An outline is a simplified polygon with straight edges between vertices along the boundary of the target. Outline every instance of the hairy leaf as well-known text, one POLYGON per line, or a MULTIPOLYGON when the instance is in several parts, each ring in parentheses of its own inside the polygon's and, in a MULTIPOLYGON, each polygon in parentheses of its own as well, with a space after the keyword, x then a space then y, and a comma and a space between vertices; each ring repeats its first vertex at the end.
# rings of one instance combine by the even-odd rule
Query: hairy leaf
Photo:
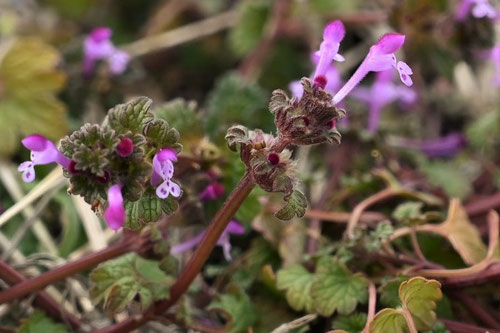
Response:
POLYGON ((408 333, 409 329, 405 319, 401 311, 390 308, 386 308, 378 312, 375 316, 373 320, 370 324, 370 333, 385 333, 389 332, 394 333, 408 333))
POLYGON ((305 214, 307 206, 307 200, 302 192, 298 191, 299 190, 294 190, 291 194, 284 197, 284 200, 287 202, 285 206, 275 213, 275 215, 278 219, 285 220, 289 220, 295 217, 295 216, 299 217, 303 217, 305 214))
POLYGON ((97 267, 90 275, 91 283, 90 295, 94 303, 100 303, 102 300, 104 309, 113 313, 123 311, 131 302, 138 295, 140 299, 141 308, 145 309, 154 301, 167 298, 169 295, 169 289, 176 279, 165 274, 159 267, 159 262, 145 259, 134 253, 130 253, 111 261, 106 262, 97 267))
POLYGON ((337 261, 331 257, 323 257, 318 261, 316 273, 316 278, 311 288, 312 295, 315 301, 316 312, 324 316, 330 316, 336 311, 340 314, 347 315, 354 311, 358 303, 365 303, 368 295, 368 281, 359 273, 353 274, 344 264, 337 261))
POLYGON ((310 313, 314 313, 314 304, 311 292, 311 288, 314 281, 314 275, 301 265, 297 264, 280 270, 277 274, 277 285, 278 289, 286 290, 286 297, 289 304, 294 310, 299 311, 304 310, 310 313))

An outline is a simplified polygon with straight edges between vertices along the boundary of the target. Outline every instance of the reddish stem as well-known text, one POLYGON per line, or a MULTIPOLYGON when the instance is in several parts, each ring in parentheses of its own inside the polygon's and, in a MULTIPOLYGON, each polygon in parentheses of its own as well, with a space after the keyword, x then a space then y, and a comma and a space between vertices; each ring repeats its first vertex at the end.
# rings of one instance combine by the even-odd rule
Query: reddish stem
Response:
POLYGON ((246 173, 240 181, 238 185, 229 196, 208 227, 198 247, 183 272, 178 278, 175 284, 170 288, 170 299, 157 302, 153 305, 144 313, 138 316, 129 318, 119 323, 95 332, 97 333, 124 333, 129 332, 140 327, 147 322, 156 318, 164 314, 171 306, 175 304, 188 288, 201 270, 221 235, 229 222, 245 199, 254 187, 255 184, 250 174, 246 173))
MULTIPOLYGON (((39 307, 43 309, 47 314, 57 320, 63 322, 67 322, 75 330, 77 330, 84 325, 77 317, 72 314, 67 312, 60 308, 59 304, 49 295, 45 292, 39 292, 35 299, 35 304, 39 307)), ((27 280, 26 279, 23 274, 22 274, 13 268, 4 261, 0 260, 0 278, 10 285, 15 285, 27 280)))
POLYGON ((445 319, 439 319, 451 332, 456 333, 486 333, 484 332, 493 333, 500 333, 500 330, 496 329, 492 329, 484 328, 472 325, 454 321, 445 319))
POLYGON ((34 292, 40 290, 49 285, 62 280, 75 274, 91 269, 100 263, 117 257, 138 248, 142 242, 138 241, 141 237, 133 236, 125 237, 122 241, 107 248, 74 261, 65 264, 31 279, 28 279, 4 291, 0 292, 0 304, 6 303, 34 292))

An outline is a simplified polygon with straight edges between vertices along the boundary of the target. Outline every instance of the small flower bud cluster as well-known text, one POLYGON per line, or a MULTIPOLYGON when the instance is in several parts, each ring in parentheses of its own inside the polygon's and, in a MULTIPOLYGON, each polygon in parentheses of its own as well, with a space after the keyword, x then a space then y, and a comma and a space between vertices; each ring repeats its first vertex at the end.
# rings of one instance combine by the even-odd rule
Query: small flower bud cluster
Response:
POLYGON ((169 127, 167 121, 155 120, 149 109, 152 101, 147 98, 139 98, 129 103, 117 106, 109 111, 107 119, 104 126, 87 124, 62 140, 60 150, 51 142, 39 135, 32 135, 23 140, 24 146, 31 150, 31 161, 24 162, 19 167, 25 181, 33 181, 35 177, 34 165, 56 162, 63 166, 65 175, 70 181, 69 193, 82 196, 96 211, 101 212, 112 229, 117 230, 125 224, 129 227, 139 227, 146 222, 153 222, 159 219, 162 211, 168 214, 172 213, 176 202, 174 198, 179 198, 182 192, 180 186, 173 181, 174 171, 173 163, 177 161, 177 154, 183 148, 178 142, 179 136, 177 130, 169 127))

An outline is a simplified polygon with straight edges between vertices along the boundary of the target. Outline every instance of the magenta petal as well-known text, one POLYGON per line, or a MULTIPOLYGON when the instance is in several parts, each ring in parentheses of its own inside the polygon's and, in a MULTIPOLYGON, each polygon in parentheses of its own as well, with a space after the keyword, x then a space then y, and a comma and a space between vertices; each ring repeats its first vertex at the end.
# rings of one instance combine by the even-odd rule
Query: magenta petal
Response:
POLYGON ((156 155, 157 156, 159 161, 162 162, 167 161, 165 160, 177 161, 177 154, 173 149, 169 148, 164 148, 160 150, 156 155))
POLYGON ((108 61, 109 62, 110 70, 112 74, 117 75, 121 74, 126 70, 130 57, 126 52, 117 50, 110 57, 108 61))
POLYGON ((28 149, 34 151, 42 151, 46 149, 47 145, 50 141, 44 137, 45 136, 34 134, 36 135, 31 135, 27 137, 22 140, 22 144, 28 149))
POLYGON ((106 27, 100 27, 93 29, 90 34, 90 37, 96 42, 100 42, 107 39, 110 39, 112 35, 112 31, 110 28, 106 27))
POLYGON ((165 181, 157 187, 156 192, 156 194, 159 198, 164 199, 168 197, 170 193, 170 183, 172 183, 168 180, 165 181))
POLYGON ((239 235, 243 234, 245 230, 243 226, 234 220, 231 220, 225 230, 225 232, 227 232, 231 234, 235 234, 239 235))
POLYGON ((395 52, 399 50, 404 43, 405 41, 405 35, 393 33, 389 33, 387 34, 386 34, 380 39, 376 45, 380 53, 387 54, 395 53, 395 52))
POLYGON ((28 183, 34 181, 36 175, 35 174, 34 166, 33 162, 29 161, 28 161, 21 163, 18 168, 18 171, 23 172, 22 177, 23 181, 28 183))
POLYGON ((126 215, 125 210, 123 206, 123 199, 121 191, 121 184, 117 184, 112 186, 108 190, 107 196, 108 202, 108 207, 104 214, 105 219, 108 225, 111 229, 116 230, 120 229, 123 225, 125 221, 126 215))
POLYGON ((303 93, 303 87, 300 81, 293 81, 288 86, 293 95, 294 96, 300 99, 302 97, 303 93))
POLYGON ((339 43, 344 38, 345 34, 345 28, 342 22, 338 20, 337 20, 328 24, 324 30, 323 35, 323 39, 330 42, 339 43))
POLYGON ((174 197, 178 198, 181 194, 181 189, 179 185, 171 181, 170 182, 169 188, 170 194, 174 197))

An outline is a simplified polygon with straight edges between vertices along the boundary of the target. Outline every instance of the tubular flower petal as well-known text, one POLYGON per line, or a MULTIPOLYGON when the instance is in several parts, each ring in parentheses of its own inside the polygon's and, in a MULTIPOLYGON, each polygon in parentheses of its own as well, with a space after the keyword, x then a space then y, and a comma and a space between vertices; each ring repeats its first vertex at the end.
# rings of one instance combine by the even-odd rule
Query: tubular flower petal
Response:
MULTIPOLYGON (((244 227, 234 220, 231 220, 226 228, 218 240, 217 243, 218 246, 222 247, 224 256, 227 261, 229 261, 232 259, 230 254, 231 248, 230 239, 230 235, 240 235, 244 233, 244 227)), ((182 243, 172 246, 170 253, 175 254, 179 254, 184 252, 194 247, 200 243, 206 231, 204 231, 196 236, 182 243)))
POLYGON ((171 180, 174 174, 174 167, 172 161, 177 161, 177 155, 174 150, 168 148, 164 148, 159 151, 153 158, 153 165, 152 184, 155 186, 159 184, 156 189, 156 193, 159 198, 163 199, 167 198, 170 194, 175 197, 179 197, 182 193, 180 186, 171 180))
POLYGON ((123 206, 123 199, 121 191, 121 184, 115 184, 108 189, 107 198, 108 196, 108 207, 104 214, 105 219, 108 225, 111 229, 116 230, 120 229, 123 225, 125 221, 126 215, 125 210, 123 206))
POLYGON ((359 83, 369 72, 379 72, 388 70, 394 67, 399 73, 402 81, 406 86, 411 86, 413 82, 409 76, 413 73, 410 67, 402 61, 398 62, 394 53, 399 50, 404 43, 405 39, 405 36, 400 34, 391 33, 383 36, 378 42, 370 48, 370 51, 356 71, 352 76, 333 98, 333 104, 337 104, 345 98, 359 83))
POLYGON ((497 18, 498 14, 495 8, 490 4, 488 0, 462 0, 460 4, 458 5, 455 16, 457 21, 462 21, 466 19, 468 14, 471 13, 474 17, 478 18, 482 18, 486 17, 490 19, 494 19, 497 18))
POLYGON ((463 134, 459 133, 453 133, 443 137, 427 140, 423 140, 401 139, 393 145, 403 148, 417 149, 429 157, 451 157, 457 154, 464 148, 466 144, 466 140, 463 134))
POLYGON ((31 161, 27 161, 20 164, 17 171, 23 172, 22 179, 26 182, 32 182, 35 178, 35 173, 34 166, 47 164, 55 162, 68 169, 70 162, 70 160, 63 155, 56 147, 53 142, 40 135, 32 135, 22 139, 22 144, 27 148, 31 150, 31 161))
POLYGON ((317 53, 319 58, 315 73, 314 74, 314 79, 320 76, 325 76, 328 69, 333 60, 342 61, 345 59, 343 57, 338 55, 340 44, 345 35, 345 30, 344 26, 342 22, 337 20, 332 22, 328 24, 324 31, 323 36, 323 40, 317 53))

